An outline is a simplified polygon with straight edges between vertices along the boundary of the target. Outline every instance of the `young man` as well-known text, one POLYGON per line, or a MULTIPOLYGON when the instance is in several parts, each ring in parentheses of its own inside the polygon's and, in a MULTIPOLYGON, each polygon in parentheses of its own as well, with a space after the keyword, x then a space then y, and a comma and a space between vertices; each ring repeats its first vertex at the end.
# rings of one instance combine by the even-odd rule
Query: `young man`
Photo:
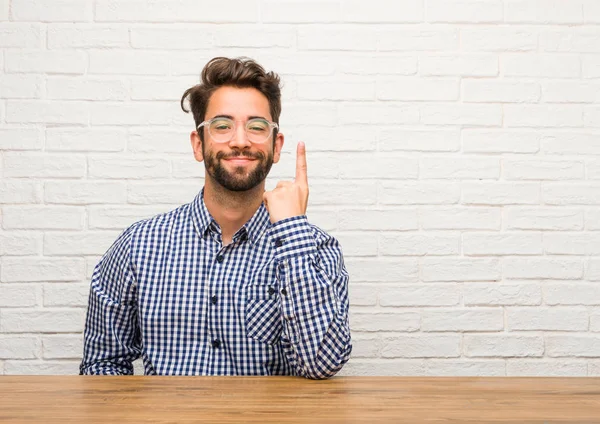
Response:
POLYGON ((205 186, 192 202, 165 214, 135 223, 121 234, 96 267, 92 279, 84 341, 84 356, 80 368, 80 374, 133 374, 132 361, 142 356, 146 374, 173 375, 295 375, 316 379, 331 377, 348 361, 352 349, 348 321, 348 275, 344 266, 341 248, 335 239, 307 221, 308 180, 304 143, 298 143, 295 181, 281 181, 273 191, 265 192, 265 179, 273 163, 279 161, 285 138, 278 128, 281 105, 279 77, 249 59, 214 58, 202 70, 201 83, 184 92, 181 105, 188 99, 197 127, 190 136, 195 159, 205 164, 205 186))

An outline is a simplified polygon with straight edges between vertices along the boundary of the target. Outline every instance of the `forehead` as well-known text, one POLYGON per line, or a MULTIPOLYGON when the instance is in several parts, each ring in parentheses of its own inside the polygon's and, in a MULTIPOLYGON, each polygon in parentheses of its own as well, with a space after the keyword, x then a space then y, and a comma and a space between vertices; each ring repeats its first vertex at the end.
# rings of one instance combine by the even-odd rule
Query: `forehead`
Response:
POLYGON ((264 117, 270 120, 272 119, 270 112, 268 99, 259 91, 253 87, 242 88, 227 86, 223 86, 214 91, 209 100, 206 112, 205 119, 210 119, 215 116, 220 115, 230 115, 237 119, 246 119, 250 116, 259 116, 264 117))

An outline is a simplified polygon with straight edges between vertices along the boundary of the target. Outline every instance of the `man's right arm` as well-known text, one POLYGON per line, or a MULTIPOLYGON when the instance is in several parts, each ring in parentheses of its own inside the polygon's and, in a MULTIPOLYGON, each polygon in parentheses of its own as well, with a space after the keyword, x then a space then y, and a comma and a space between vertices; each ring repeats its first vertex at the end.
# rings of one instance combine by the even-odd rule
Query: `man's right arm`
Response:
POLYGON ((83 358, 80 368, 80 374, 93 375, 133 375, 133 367, 132 362, 141 355, 141 340, 137 315, 136 282, 130 255, 131 238, 136 225, 133 225, 123 232, 106 253, 95 268, 92 278, 84 336, 84 347, 83 358))

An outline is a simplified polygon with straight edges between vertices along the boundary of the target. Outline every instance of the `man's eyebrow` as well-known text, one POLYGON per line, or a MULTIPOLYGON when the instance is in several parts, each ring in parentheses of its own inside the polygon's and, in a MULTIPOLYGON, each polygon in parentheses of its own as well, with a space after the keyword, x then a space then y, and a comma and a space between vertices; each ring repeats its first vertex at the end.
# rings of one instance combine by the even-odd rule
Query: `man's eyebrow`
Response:
MULTIPOLYGON (((224 114, 220 114, 222 115, 217 115, 210 119, 221 118, 226 118, 230 119, 235 120, 233 116, 224 114)), ((268 120, 266 117, 262 116, 250 116, 249 115, 248 120, 255 119, 261 119, 268 120)))
POLYGON ((210 119, 221 118, 225 118, 232 119, 233 121, 234 117, 230 115, 221 114, 223 115, 217 115, 210 119))

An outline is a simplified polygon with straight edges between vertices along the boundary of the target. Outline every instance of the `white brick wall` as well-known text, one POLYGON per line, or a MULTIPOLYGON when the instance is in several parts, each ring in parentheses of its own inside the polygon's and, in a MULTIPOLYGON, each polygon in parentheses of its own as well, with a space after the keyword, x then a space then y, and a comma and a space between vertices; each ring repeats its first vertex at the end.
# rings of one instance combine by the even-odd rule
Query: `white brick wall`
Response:
POLYGON ((298 140, 307 141, 311 191, 309 217, 341 240, 351 278, 351 323, 355 344, 354 356, 342 375, 600 375, 600 13, 598 0, 285 0, 226 0, 217 9, 193 0, 0 0, 0 374, 76 374, 90 278, 94 265, 120 232, 131 223, 189 202, 202 185, 203 167, 192 158, 188 137, 193 119, 179 110, 178 101, 184 89, 196 82, 202 66, 213 56, 250 56, 282 75, 284 81, 282 127, 287 141, 281 163, 274 168, 269 183, 293 176, 293 147, 298 140))

